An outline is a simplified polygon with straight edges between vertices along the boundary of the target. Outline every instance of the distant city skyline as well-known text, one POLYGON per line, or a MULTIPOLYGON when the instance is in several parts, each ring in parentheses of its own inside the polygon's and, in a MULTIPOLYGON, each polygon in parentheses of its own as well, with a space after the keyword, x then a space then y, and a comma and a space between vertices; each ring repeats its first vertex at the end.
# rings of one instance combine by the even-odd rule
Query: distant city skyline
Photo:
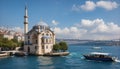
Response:
POLYGON ((120 37, 120 0, 0 0, 0 26, 11 27, 15 27, 15 29, 23 30, 24 26, 24 20, 25 4, 26 4, 28 9, 28 13, 29 19, 28 17, 29 25, 29 30, 35 25, 39 23, 41 19, 45 23, 49 25, 55 33, 56 34, 56 38, 77 39, 95 39, 102 40, 115 39, 119 39, 120 37))

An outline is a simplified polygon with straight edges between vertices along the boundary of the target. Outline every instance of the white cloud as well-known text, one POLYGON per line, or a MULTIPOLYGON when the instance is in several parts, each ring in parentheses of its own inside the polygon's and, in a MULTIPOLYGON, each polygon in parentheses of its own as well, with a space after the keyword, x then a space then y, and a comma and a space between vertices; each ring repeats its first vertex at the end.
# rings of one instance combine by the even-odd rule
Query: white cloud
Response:
POLYGON ((14 27, 13 30, 17 32, 23 32, 23 28, 19 27, 14 27))
POLYGON ((97 6, 103 8, 107 10, 111 10, 117 8, 118 6, 119 5, 115 2, 107 1, 98 1, 96 4, 97 6))
POLYGON ((90 32, 95 33, 108 33, 113 34, 111 33, 116 33, 116 34, 120 32, 119 29, 120 31, 120 27, 116 24, 115 24, 112 22, 108 22, 108 23, 103 20, 104 19, 100 19, 90 20, 82 19, 80 24, 79 24, 81 28, 87 28, 85 29, 91 28, 90 32))
POLYGON ((80 23, 77 23, 77 27, 76 25, 70 27, 66 27, 62 29, 63 28, 55 27, 54 30, 55 33, 57 38, 69 38, 84 39, 103 39, 101 40, 108 39, 116 39, 120 38, 120 26, 119 26, 116 24, 112 22, 106 22, 102 19, 96 19, 92 20, 86 19, 82 19, 80 23))
POLYGON ((56 20, 52 20, 52 24, 54 25, 58 25, 59 24, 56 20))
POLYGON ((106 10, 112 10, 118 7, 119 6, 118 3, 110 1, 99 1, 95 2, 91 1, 86 1, 85 4, 81 5, 75 5, 75 3, 72 7, 73 12, 74 11, 78 11, 82 10, 87 11, 92 11, 99 7, 102 8, 104 8, 106 10))
POLYGON ((92 21, 84 19, 81 20, 81 24, 82 26, 91 27, 93 25, 92 21))
POLYGON ((86 0, 85 5, 81 5, 80 8, 87 11, 91 11, 95 9, 96 5, 93 1, 87 1, 86 0))
POLYGON ((80 6, 78 4, 78 6, 74 4, 72 7, 72 10, 75 11, 79 11, 80 10, 80 6))
POLYGON ((69 27, 66 27, 62 29, 58 27, 55 27, 54 30, 55 33, 57 38, 74 38, 72 39, 76 38, 74 39, 80 38, 82 34, 86 33, 86 30, 80 29, 79 28, 72 26, 74 27, 67 28, 69 27))

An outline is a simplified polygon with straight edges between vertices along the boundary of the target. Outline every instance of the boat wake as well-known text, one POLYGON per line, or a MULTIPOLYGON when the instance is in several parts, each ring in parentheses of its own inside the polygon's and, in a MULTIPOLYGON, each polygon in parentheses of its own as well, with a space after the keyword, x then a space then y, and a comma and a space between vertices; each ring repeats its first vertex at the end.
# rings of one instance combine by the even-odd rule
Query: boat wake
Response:
POLYGON ((78 54, 74 52, 70 54, 70 56, 74 56, 78 54))
POLYGON ((119 62, 120 64, 120 60, 116 59, 115 62, 119 62))

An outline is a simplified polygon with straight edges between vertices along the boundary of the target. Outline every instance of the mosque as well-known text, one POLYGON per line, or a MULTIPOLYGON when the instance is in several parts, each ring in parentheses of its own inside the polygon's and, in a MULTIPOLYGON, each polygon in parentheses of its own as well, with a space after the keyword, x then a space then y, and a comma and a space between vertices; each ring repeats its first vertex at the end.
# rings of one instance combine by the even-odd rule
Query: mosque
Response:
POLYGON ((49 53, 51 53, 53 48, 53 46, 55 43, 55 35, 53 31, 51 30, 49 26, 42 21, 40 21, 40 23, 34 26, 33 27, 29 32, 28 29, 28 11, 26 6, 25 8, 24 23, 24 51, 28 53, 29 54, 39 55, 43 55, 49 53))

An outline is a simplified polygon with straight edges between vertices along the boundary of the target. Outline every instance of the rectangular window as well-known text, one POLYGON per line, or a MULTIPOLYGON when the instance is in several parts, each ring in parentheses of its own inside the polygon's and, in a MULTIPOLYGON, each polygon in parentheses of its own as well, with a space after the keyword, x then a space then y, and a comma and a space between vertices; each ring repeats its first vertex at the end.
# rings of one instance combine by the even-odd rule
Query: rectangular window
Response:
POLYGON ((28 39, 28 44, 30 44, 30 41, 28 39))
POLYGON ((35 46, 35 51, 37 48, 37 46, 35 46))
POLYGON ((41 41, 42 39, 42 43, 44 43, 44 39, 42 37, 41 41))
POLYGON ((30 39, 30 36, 28 36, 28 39, 30 39))
POLYGON ((37 45, 37 41, 36 39, 36 43, 37 45))
POLYGON ((44 46, 42 44, 42 49, 44 49, 44 46))
POLYGON ((48 46, 46 46, 46 49, 48 49, 48 46))

